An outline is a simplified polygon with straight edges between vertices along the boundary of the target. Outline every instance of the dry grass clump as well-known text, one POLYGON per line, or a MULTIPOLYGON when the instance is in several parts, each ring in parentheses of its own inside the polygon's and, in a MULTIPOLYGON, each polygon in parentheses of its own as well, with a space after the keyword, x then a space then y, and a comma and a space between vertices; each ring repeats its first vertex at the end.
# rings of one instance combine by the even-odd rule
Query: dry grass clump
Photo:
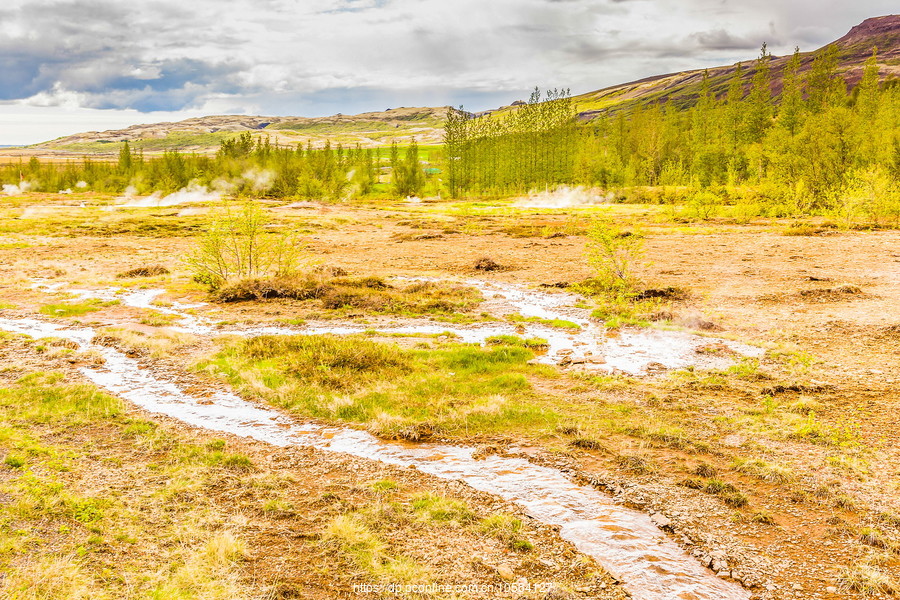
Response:
POLYGON ((505 270, 505 267, 495 261, 489 257, 482 257, 476 261, 473 269, 486 272, 505 270))
POLYGON ((302 300, 321 298, 329 289, 319 278, 288 277, 272 277, 247 279, 224 285, 214 294, 214 299, 219 302, 235 302, 276 298, 286 298, 302 300))
POLYGON ((73 557, 54 557, 27 564, 8 573, 3 585, 9 597, 19 600, 91 600, 108 596, 99 592, 91 578, 85 575, 73 557))
POLYGON ((195 335, 174 331, 163 330, 150 334, 135 330, 111 327, 103 329, 92 339, 92 343, 103 346, 109 346, 122 349, 127 354, 134 357, 149 356, 153 358, 161 358, 183 349, 198 341, 195 335))
POLYGON ((598 450, 607 451, 608 449, 600 442, 594 439, 586 437, 577 437, 569 442, 570 446, 586 450, 598 450))
POLYGON ((865 294, 859 286, 851 284, 842 284, 837 286, 829 288, 802 290, 799 292, 799 296, 805 299, 811 299, 820 301, 835 300, 843 299, 849 296, 856 296, 865 294))
POLYGON ((164 266, 160 265, 150 265, 133 268, 117 274, 116 278, 127 278, 154 277, 169 274, 170 270, 164 266))
POLYGON ((860 563, 844 569, 839 578, 841 586, 845 591, 856 592, 868 597, 876 596, 884 594, 895 594, 900 592, 897 582, 889 575, 876 566, 868 564, 860 563))
POLYGON ((788 483, 794 481, 795 477, 794 473, 787 467, 775 464, 771 464, 761 459, 746 459, 736 458, 732 464, 732 468, 736 471, 747 474, 758 479, 771 483, 788 483))
POLYGON ((636 455, 621 455, 616 458, 617 465, 624 470, 637 474, 650 474, 656 472, 657 469, 653 463, 647 459, 636 455))
POLYGON ((299 276, 246 279, 223 285, 213 296, 217 302, 234 302, 283 298, 305 301, 318 300, 320 307, 329 310, 354 309, 389 314, 420 313, 443 313, 469 310, 482 299, 480 293, 472 287, 443 282, 415 282, 407 285, 395 286, 378 277, 333 277, 314 274, 299 276))
POLYGON ((261 336, 244 340, 240 345, 236 353, 248 361, 265 361, 277 364, 281 372, 304 381, 335 390, 354 389, 366 381, 391 374, 398 376, 409 372, 412 368, 411 357, 395 345, 383 344, 364 339, 333 336, 261 336))
POLYGON ((341 554, 352 561, 356 566, 374 578, 397 582, 426 581, 429 575, 428 570, 406 557, 390 555, 387 545, 372 528, 367 525, 362 515, 357 512, 335 516, 329 523, 323 533, 321 538, 326 549, 341 554))

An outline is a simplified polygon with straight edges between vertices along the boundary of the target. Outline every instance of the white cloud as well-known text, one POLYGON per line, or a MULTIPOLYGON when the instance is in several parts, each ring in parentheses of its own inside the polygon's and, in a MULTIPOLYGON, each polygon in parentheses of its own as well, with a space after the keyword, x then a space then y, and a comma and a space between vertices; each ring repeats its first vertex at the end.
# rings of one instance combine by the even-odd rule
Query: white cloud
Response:
MULTIPOLYGON (((569 87, 577 93, 656 74, 751 59, 764 40, 775 53, 789 53, 796 43, 808 50, 836 38, 866 17, 890 13, 896 0, 817 0, 739 2, 735 0, 397 0, 234 0, 224 4, 219 0, 138 0, 128 4, 107 0, 6 0, 0 11, 0 101, 20 101, 30 105, 111 109, 115 123, 135 116, 122 110, 192 114, 201 111, 300 114, 350 113, 435 100, 480 109, 525 96, 533 85, 569 87)), ((0 131, 0 143, 13 143, 9 128, 0 131)), ((18 109, 0 104, 0 118, 18 109)), ((74 113, 55 112, 57 118, 73 118, 74 113)))

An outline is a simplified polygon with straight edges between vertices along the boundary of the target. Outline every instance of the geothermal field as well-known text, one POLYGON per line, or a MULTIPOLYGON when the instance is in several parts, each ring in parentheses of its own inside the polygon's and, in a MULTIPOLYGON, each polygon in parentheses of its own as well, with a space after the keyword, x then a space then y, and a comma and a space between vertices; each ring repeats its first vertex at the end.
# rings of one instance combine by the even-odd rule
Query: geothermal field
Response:
POLYGON ((900 15, 865 18, 890 8, 880 0, 767 3, 574 0, 249 2, 113 3, 102 0, 8 0, 0 12, 0 491, 0 600, 859 600, 900 594, 900 15), (566 87, 530 91, 532 80, 556 79, 566 87))
POLYGON ((447 597, 732 598, 842 598, 841 575, 864 559, 894 565, 890 544, 897 524, 898 442, 893 424, 900 344, 896 301, 900 280, 897 231, 845 231, 812 225, 801 236, 784 220, 678 222, 657 205, 586 204, 587 190, 493 202, 401 201, 364 206, 252 199, 252 207, 186 193, 179 203, 81 193, 9 195, 2 213, 2 358, 6 499, 5 545, 27 559, 9 576, 10 586, 47 582, 88 596, 125 594, 131 586, 234 597, 402 596, 426 585, 447 597), (222 224, 231 217, 244 223, 250 209, 260 229, 257 242, 269 249, 289 234, 297 271, 224 283, 212 292, 195 270, 216 229, 236 244, 248 242, 222 224), (629 250, 641 292, 627 301, 595 296, 598 234, 590 229, 598 216, 616 218, 618 241, 641 237, 629 250))

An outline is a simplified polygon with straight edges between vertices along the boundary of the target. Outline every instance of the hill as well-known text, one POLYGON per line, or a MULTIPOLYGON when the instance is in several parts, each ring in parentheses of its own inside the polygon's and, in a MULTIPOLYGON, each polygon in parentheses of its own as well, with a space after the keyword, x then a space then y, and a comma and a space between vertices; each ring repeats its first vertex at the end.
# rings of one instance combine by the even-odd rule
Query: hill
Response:
MULTIPOLYGON (((724 94, 738 64, 660 75, 575 96, 580 116, 585 121, 610 111, 626 110, 638 105, 654 103, 670 103, 680 108, 691 106, 698 97, 704 72, 708 73, 711 89, 717 95, 724 94)), ((839 48, 839 60, 838 71, 842 74, 848 85, 855 85, 861 78, 864 63, 871 55, 874 48, 878 48, 878 59, 881 78, 885 80, 900 77, 900 15, 891 15, 868 19, 853 28, 843 37, 832 43, 839 48)), ((773 57, 771 64, 773 93, 778 94, 782 86, 782 71, 791 56, 773 57)), ((808 71, 819 48, 812 52, 801 53, 801 75, 808 71)), ((748 88, 753 75, 752 60, 744 63, 743 79, 748 88)))
POLYGON ((118 152, 118 143, 127 141, 137 148, 150 152, 171 149, 202 152, 218 147, 222 140, 244 131, 249 131, 256 135, 269 137, 273 143, 297 145, 310 143, 314 146, 322 146, 328 139, 333 144, 368 147, 383 145, 386 140, 396 139, 401 143, 413 137, 421 144, 440 142, 446 107, 406 107, 353 115, 336 115, 318 118, 232 115, 222 115, 194 118, 176 122, 134 125, 124 129, 75 134, 33 146, 32 150, 55 151, 100 154, 118 152))

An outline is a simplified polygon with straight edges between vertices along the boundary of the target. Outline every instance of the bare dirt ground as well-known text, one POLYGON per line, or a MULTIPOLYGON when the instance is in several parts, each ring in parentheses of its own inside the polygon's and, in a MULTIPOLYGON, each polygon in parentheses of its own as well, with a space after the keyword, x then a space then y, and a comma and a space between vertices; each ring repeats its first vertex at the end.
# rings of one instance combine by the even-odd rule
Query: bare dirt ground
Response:
MULTIPOLYGON (((688 294, 668 307, 673 325, 763 346, 768 353, 753 368, 721 374, 687 372, 654 377, 614 377, 598 382, 574 374, 552 381, 533 382, 553 403, 596 407, 597 419, 572 424, 596 445, 573 444, 572 432, 551 431, 526 439, 472 437, 448 441, 521 448, 534 461, 557 466, 636 507, 656 514, 675 540, 724 577, 740 581, 759 598, 851 598, 873 590, 872 581, 854 590, 846 571, 900 576, 896 550, 900 545, 900 438, 896 424, 900 361, 900 232, 837 232, 816 236, 786 236, 784 223, 707 223, 687 226, 658 220, 654 208, 613 207, 611 214, 645 235, 641 274, 648 287, 674 286, 688 294), (716 489, 726 483, 746 497, 747 505, 730 505, 716 489)), ((447 205, 399 205, 371 208, 307 205, 272 210, 279 222, 304 232, 313 260, 360 275, 478 278, 533 286, 580 281, 591 275, 584 257, 583 217, 553 211, 470 211, 447 205), (506 268, 488 273, 474 269, 475 260, 487 256, 506 268)), ((173 273, 131 285, 167 288, 166 300, 202 301, 207 297, 177 258, 194 247, 197 215, 175 207, 125 215, 98 211, 85 219, 68 209, 37 220, 20 219, 27 199, 6 210, 0 225, 0 294, 4 316, 29 316, 56 299, 50 290, 31 287, 34 283, 89 288, 123 284, 115 275, 135 266, 162 264, 173 273), (135 221, 152 224, 140 231, 135 221)), ((303 471, 290 493, 316 497, 332 484, 353 503, 366 502, 353 488, 388 471, 411 489, 443 489, 449 485, 374 464, 300 450, 276 450, 236 439, 230 441, 269 470, 303 471)), ((205 306, 197 312, 228 323, 274 322, 305 315, 294 302, 272 301, 205 306)), ((284 529, 314 530, 325 508, 301 506, 289 527, 267 522, 250 535, 275 556, 285 551, 284 529)), ((76 318, 99 324, 138 323, 144 315, 135 309, 112 306, 76 318)), ((169 359, 185 370, 210 347, 199 345, 169 359)), ((453 488, 479 510, 491 511, 491 499, 453 488)), ((566 553, 563 543, 535 530, 547 553, 566 553)), ((474 567, 462 567, 464 551, 446 567, 473 578, 474 567)), ((550 573, 570 582, 584 575, 580 570, 550 573)), ((387 318, 362 314, 348 317, 376 325, 387 318)), ((279 568, 317 553, 284 556, 279 568)), ((291 583, 307 598, 313 582, 291 583)), ((254 563, 253 576, 269 576, 254 563)), ((351 579, 331 582, 345 590, 351 579)))

